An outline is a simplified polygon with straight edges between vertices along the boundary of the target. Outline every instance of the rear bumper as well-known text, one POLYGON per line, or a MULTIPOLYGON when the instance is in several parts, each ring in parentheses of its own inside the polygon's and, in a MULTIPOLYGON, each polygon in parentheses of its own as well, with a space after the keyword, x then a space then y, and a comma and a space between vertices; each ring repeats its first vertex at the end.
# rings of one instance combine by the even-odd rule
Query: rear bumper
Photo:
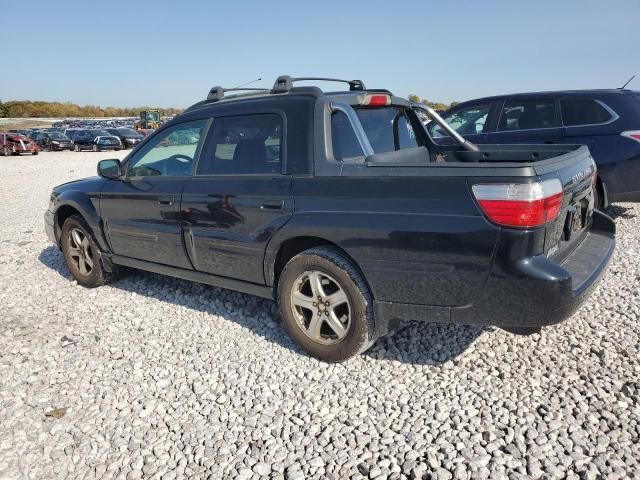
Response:
POLYGON ((387 302, 375 302, 376 318, 384 325, 395 319, 410 319, 463 324, 486 325, 516 328, 536 328, 558 323, 570 317, 588 298, 599 282, 612 256, 615 246, 615 224, 611 218, 599 211, 594 211, 593 226, 578 246, 559 263, 543 255, 521 258, 507 267, 494 267, 482 293, 470 306, 452 307, 402 304, 387 302))
POLYGON ((71 144, 61 144, 55 145, 57 144, 52 144, 50 148, 54 151, 70 150, 73 149, 73 145, 71 144))
POLYGON ((610 203, 617 202, 640 202, 640 191, 632 191, 634 192, 614 193, 610 193, 609 199, 610 203))

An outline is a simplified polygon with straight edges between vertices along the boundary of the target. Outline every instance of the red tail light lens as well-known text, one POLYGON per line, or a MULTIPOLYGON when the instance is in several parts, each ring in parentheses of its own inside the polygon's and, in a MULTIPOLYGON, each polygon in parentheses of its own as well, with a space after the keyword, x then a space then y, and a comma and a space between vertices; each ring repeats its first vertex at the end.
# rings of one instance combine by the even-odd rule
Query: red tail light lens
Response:
POLYGON ((636 130, 637 131, 626 131, 621 133, 621 137, 622 136, 629 138, 638 142, 640 142, 640 131, 636 130))
POLYGON ((391 104, 391 99, 389 95, 379 94, 370 94, 366 95, 362 101, 362 105, 371 106, 385 106, 391 104))
POLYGON ((521 228, 531 228, 541 226, 555 220, 559 214, 563 198, 562 183, 556 178, 542 182, 536 182, 528 184, 477 184, 472 187, 473 193, 484 213, 490 220, 501 226, 521 228))

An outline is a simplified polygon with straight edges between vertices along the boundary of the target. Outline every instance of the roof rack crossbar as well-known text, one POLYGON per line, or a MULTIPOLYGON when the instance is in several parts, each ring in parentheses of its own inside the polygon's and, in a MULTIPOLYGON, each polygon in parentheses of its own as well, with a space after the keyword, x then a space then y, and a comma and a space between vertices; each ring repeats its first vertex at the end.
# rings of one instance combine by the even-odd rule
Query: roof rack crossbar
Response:
POLYGON ((209 101, 214 100, 212 101, 222 100, 225 96, 225 92, 240 91, 258 92, 256 91, 264 92, 269 91, 268 89, 262 88, 246 88, 242 87, 236 88, 224 88, 220 86, 214 86, 209 92, 207 99, 209 101))
POLYGON ((349 80, 320 77, 301 77, 293 78, 287 75, 284 75, 277 78, 273 88, 273 92, 286 92, 292 89, 294 82, 303 81, 323 81, 347 83, 350 91, 363 91, 366 89, 362 80, 349 80))

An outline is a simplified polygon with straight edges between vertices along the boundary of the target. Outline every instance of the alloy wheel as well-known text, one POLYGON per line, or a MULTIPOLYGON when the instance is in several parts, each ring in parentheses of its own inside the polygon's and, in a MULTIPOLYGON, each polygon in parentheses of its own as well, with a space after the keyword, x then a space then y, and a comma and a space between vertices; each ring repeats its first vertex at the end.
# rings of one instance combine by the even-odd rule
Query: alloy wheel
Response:
POLYGON ((69 232, 69 255, 80 273, 81 274, 87 276, 91 274, 94 266, 91 247, 89 240, 85 233, 79 229, 75 228, 69 232))
POLYGON ((314 341, 326 345, 334 345, 342 341, 349 331, 351 320, 351 306, 343 287, 332 277, 321 271, 313 270, 302 273, 293 284, 291 295, 291 308, 299 326, 305 334, 314 341))

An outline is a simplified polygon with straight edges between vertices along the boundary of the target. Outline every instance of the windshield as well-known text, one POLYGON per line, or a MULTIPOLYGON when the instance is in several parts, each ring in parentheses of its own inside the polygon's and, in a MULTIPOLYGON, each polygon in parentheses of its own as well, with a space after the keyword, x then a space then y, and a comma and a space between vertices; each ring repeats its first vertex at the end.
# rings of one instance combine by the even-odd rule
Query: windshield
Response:
POLYGON ((28 141, 28 138, 24 135, 16 133, 13 133, 8 136, 8 140, 17 142, 20 141, 28 141))
POLYGON ((159 119, 159 113, 157 112, 147 112, 146 115, 146 119, 150 121, 158 121, 159 119))

